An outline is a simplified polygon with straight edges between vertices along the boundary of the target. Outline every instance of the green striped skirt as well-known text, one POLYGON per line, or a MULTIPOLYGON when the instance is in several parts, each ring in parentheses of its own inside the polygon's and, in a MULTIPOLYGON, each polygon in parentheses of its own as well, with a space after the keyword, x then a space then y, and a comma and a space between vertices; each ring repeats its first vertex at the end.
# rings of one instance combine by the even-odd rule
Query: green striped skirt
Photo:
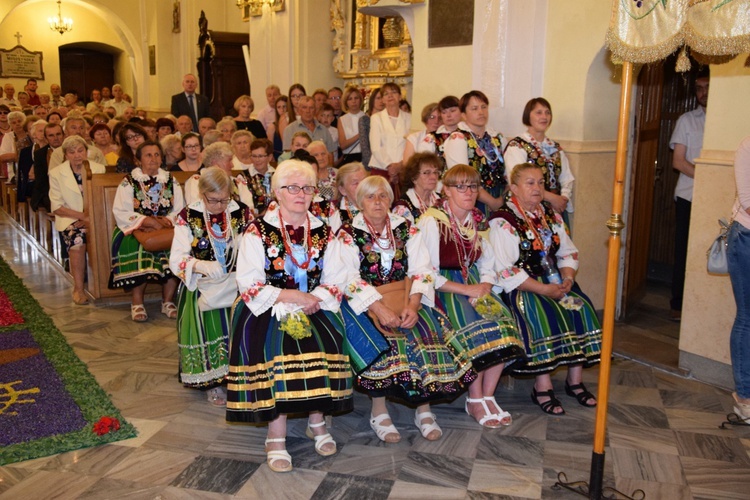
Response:
POLYGON ((575 283, 569 295, 583 300, 583 307, 577 311, 565 309, 554 299, 526 291, 514 290, 507 294, 503 294, 515 317, 525 345, 526 353, 525 361, 516 363, 511 367, 512 373, 537 375, 550 372, 562 365, 580 364, 590 366, 599 362, 601 349, 601 326, 590 300, 575 283))
MULTIPOLYGON (((498 364, 511 362, 525 357, 524 345, 511 312, 498 295, 490 294, 496 309, 491 316, 483 317, 471 304, 468 297, 463 295, 436 291, 436 306, 448 316, 454 329, 445 337, 463 363, 471 362, 475 370, 480 371, 498 364)), ((440 274, 452 282, 464 283, 460 270, 441 269, 440 274)), ((479 283, 477 268, 473 265, 468 276, 469 285, 479 283)))
POLYGON ((110 289, 122 288, 130 289, 147 282, 158 283, 163 283, 173 276, 169 266, 169 251, 153 252, 146 251, 132 234, 126 235, 116 226, 112 236, 111 245, 112 264, 109 285, 110 289))
POLYGON ((197 304, 200 294, 199 290, 191 291, 182 285, 178 293, 178 304, 177 329, 180 366, 180 380, 186 387, 210 387, 220 384, 228 372, 228 336, 231 323, 230 308, 219 309, 201 312, 197 304))

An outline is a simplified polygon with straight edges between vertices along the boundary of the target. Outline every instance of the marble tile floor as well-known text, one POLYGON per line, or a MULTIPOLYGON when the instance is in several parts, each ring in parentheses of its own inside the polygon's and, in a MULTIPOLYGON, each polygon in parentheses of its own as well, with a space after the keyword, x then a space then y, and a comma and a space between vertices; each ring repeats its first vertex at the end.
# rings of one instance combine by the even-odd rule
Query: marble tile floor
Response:
MULTIPOLYGON (((140 435, 133 439, 0 467, 0 499, 45 499, 49 498, 218 499, 488 499, 583 498, 573 493, 551 489, 561 471, 572 481, 588 481, 595 414, 564 394, 564 371, 554 375, 555 388, 568 413, 559 417, 545 416, 529 399, 533 379, 503 380, 496 398, 515 418, 511 426, 496 430, 482 429, 463 412, 463 398, 433 407, 445 435, 437 442, 424 441, 413 424, 413 410, 391 403, 391 414, 404 439, 398 445, 381 443, 368 426, 369 401, 357 393, 354 412, 334 418, 331 430, 340 451, 327 459, 316 454, 312 442, 304 436, 305 420, 290 420, 287 444, 296 469, 290 474, 273 474, 265 464, 263 427, 226 424, 222 409, 210 406, 201 392, 183 388, 176 379, 177 363, 174 323, 159 314, 158 303, 147 304, 151 320, 143 325, 131 322, 127 305, 104 308, 72 305, 69 283, 17 230, 4 215, 0 215, 0 253, 48 311, 75 350, 129 421, 137 427, 140 435)), ((619 357, 613 361, 604 484, 628 493, 641 488, 649 499, 691 499, 750 498, 750 427, 717 428, 731 409, 731 396, 722 390, 619 357)), ((586 385, 596 391, 598 369, 585 371, 586 385)))

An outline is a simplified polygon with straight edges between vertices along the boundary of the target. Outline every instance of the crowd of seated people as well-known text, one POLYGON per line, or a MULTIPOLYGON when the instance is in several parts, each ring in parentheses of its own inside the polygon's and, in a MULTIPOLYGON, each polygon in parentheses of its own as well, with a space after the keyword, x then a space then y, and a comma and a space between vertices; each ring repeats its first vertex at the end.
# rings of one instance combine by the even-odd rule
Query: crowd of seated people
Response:
POLYGON ((58 84, 50 86, 50 95, 36 94, 36 81, 27 87, 39 103, 19 98, 6 84, 0 106, 0 174, 17 182, 19 201, 30 199, 32 208, 54 214, 74 279, 73 302, 87 304, 84 287, 87 220, 80 185, 85 161, 93 172, 115 171, 124 175, 114 199, 110 286, 130 293, 132 321, 146 323, 145 291, 148 284, 161 285, 161 313, 177 322, 181 384, 206 391, 208 402, 226 407, 228 422, 268 423, 267 465, 276 472, 292 470, 292 460, 285 447, 287 414, 308 414, 307 434, 319 455, 335 455, 337 445, 325 426, 324 415, 352 410, 352 390, 361 390, 373 399, 368 421, 378 439, 391 444, 402 439, 388 412, 387 398, 415 407, 414 423, 426 440, 438 440, 443 434, 431 407, 466 392, 465 412, 484 428, 510 426, 513 418, 496 400, 496 389, 502 373, 536 377, 531 399, 545 414, 564 415, 563 405, 555 395, 550 374, 560 367, 568 368, 564 391, 582 406, 594 407, 597 399, 582 383, 582 369, 599 361, 601 330, 591 302, 577 284, 578 253, 567 228, 574 182, 563 148, 545 134, 552 123, 552 105, 542 97, 530 100, 520 120, 528 131, 510 141, 489 126, 489 99, 479 89, 441 99, 422 109, 423 130, 411 133, 411 115, 401 88, 391 81, 372 91, 352 87, 315 90, 311 97, 298 82, 284 96, 275 84, 265 90, 266 105, 256 112, 254 98, 244 94, 234 101, 235 116, 210 116, 207 100, 196 93, 195 76, 185 75, 182 93, 173 96, 171 114, 149 116, 134 107, 120 85, 93 91, 85 106, 73 91, 63 95, 58 84), (174 172, 192 172, 181 186, 174 172))

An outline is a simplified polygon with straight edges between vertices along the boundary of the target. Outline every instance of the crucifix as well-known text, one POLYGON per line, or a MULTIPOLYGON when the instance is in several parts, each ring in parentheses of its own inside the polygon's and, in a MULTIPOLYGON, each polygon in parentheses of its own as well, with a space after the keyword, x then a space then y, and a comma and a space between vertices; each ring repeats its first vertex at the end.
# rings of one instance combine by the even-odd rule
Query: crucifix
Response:
POLYGON ((20 40, 22 37, 22 35, 17 31, 18 32, 14 35, 13 35, 16 39, 17 37, 17 45, 21 46, 20 40))

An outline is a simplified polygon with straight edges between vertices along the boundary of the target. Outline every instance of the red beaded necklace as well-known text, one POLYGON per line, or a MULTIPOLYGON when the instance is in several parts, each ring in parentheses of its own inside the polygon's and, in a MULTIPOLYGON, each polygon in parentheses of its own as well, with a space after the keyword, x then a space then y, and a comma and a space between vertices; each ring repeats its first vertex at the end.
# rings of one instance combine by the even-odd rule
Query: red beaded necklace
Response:
POLYGON ((292 251, 292 245, 290 236, 285 226, 280 209, 278 213, 280 225, 285 252, 291 259, 293 264, 299 268, 307 270, 312 258, 312 239, 309 219, 306 215, 306 221, 304 226, 303 247, 306 252, 306 259, 301 265, 295 258, 292 251))

